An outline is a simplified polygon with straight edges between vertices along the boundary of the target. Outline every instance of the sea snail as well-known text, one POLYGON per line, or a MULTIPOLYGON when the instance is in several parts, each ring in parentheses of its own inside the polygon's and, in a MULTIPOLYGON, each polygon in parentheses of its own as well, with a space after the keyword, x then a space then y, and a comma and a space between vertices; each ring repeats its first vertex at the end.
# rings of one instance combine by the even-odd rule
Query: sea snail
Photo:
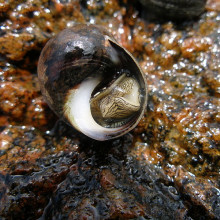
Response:
POLYGON ((139 0, 146 8, 148 11, 148 13, 152 13, 153 16, 159 18, 166 18, 174 20, 181 20, 192 19, 199 16, 205 9, 206 1, 207 0, 139 0))
POLYGON ((118 137, 130 131, 137 125, 144 113, 147 102, 147 90, 144 75, 140 67, 131 54, 125 49, 119 45, 111 34, 102 27, 94 25, 78 24, 71 28, 63 30, 54 38, 48 41, 41 53, 38 64, 38 76, 42 93, 51 109, 63 120, 78 130, 91 138, 98 140, 106 140, 118 137))

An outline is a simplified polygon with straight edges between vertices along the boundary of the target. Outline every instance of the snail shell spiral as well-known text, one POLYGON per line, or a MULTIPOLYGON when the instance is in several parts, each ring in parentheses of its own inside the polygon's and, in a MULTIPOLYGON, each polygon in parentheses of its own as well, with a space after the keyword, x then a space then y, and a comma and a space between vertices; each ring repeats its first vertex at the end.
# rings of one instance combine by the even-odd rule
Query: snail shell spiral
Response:
POLYGON ((54 38, 48 41, 41 53, 38 65, 38 76, 42 93, 51 109, 63 120, 81 132, 90 137, 97 140, 106 140, 118 137, 130 131, 137 125, 144 113, 147 102, 147 91, 146 84, 142 70, 131 54, 125 49, 119 45, 111 34, 100 26, 81 24, 68 29, 63 30, 54 38))

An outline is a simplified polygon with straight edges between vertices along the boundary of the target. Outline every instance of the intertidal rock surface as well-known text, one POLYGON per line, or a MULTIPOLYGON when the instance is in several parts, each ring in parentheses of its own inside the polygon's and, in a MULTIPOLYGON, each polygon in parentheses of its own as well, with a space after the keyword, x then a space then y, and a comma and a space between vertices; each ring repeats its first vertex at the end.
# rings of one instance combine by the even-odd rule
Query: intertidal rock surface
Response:
POLYGON ((58 1, 30 0, 22 1, 6 0, 0 4, 0 165, 0 219, 220 219, 220 73, 220 5, 218 0, 208 0, 205 11, 198 19, 187 21, 163 21, 148 19, 140 4, 131 0, 103 0, 99 1, 83 0, 58 1), (44 101, 40 92, 37 76, 37 63, 40 52, 47 41, 65 28, 72 26, 77 23, 89 23, 102 25, 112 33, 119 43, 134 55, 143 69, 148 85, 148 104, 145 116, 132 132, 112 141, 100 142, 89 139, 61 121, 56 123, 57 118, 44 101))

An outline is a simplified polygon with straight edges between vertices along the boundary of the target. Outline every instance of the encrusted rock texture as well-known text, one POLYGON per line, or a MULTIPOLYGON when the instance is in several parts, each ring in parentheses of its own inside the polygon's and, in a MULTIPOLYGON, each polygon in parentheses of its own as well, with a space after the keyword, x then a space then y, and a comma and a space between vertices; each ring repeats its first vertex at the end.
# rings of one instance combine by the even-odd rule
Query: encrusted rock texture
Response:
POLYGON ((88 0, 71 0, 67 1, 53 0, 6 0, 0 2, 0 163, 0 219, 170 219, 220 219, 220 68, 220 0, 208 0, 205 11, 199 18, 189 21, 164 21, 148 18, 144 9, 137 1, 127 0, 102 0, 98 1, 88 0), (56 123, 57 118, 44 101, 40 91, 36 72, 38 59, 40 52, 47 41, 65 28, 72 26, 77 23, 89 23, 102 25, 108 29, 120 43, 135 56, 143 69, 148 83, 148 103, 145 116, 132 132, 112 141, 100 142, 89 139, 61 121, 56 123))

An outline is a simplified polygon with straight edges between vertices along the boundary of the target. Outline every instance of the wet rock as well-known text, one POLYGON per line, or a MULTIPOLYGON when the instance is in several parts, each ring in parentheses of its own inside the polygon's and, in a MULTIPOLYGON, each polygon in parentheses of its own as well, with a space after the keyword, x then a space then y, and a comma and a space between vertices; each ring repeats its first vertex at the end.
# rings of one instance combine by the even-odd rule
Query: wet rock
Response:
POLYGON ((58 145, 53 140, 44 138, 32 127, 7 127, 1 134, 0 140, 1 158, 0 166, 1 174, 1 192, 0 209, 1 217, 7 219, 9 218, 14 219, 18 218, 20 219, 24 219, 28 218, 35 219, 41 216, 45 207, 49 201, 53 191, 54 191, 59 183, 63 181, 69 171, 69 168, 77 158, 77 144, 69 140, 65 143, 65 138, 60 141, 58 145))
POLYGON ((177 187, 183 196, 185 203, 192 203, 195 205, 191 205, 190 208, 189 212, 193 218, 194 219, 202 218, 200 217, 202 212, 204 218, 214 219, 218 219, 220 215, 220 193, 218 188, 219 184, 216 186, 209 180, 205 180, 202 178, 197 178, 193 175, 180 167, 178 167, 177 172, 177 174, 175 178, 175 183, 177 187))
POLYGON ((0 70, 0 110, 4 115, 5 120, 0 124, 0 126, 7 125, 3 122, 6 120, 12 124, 23 125, 31 125, 41 129, 46 129, 53 119, 54 120, 56 118, 47 105, 41 96, 37 77, 26 70, 18 68, 4 60, 0 64, 1 65, 0 70))
POLYGON ((73 0, 69 1, 41 1, 37 0, 25 1, 8 0, 0 4, 0 132, 0 219, 156 219, 219 219, 219 214, 220 133, 219 94, 219 59, 220 55, 219 32, 219 9, 217 0, 207 1, 205 13, 195 21, 181 23, 150 21, 143 18, 143 10, 133 1, 122 0, 84 1, 73 0), (64 28, 87 22, 105 26, 123 46, 135 56, 143 69, 148 83, 149 100, 145 116, 134 131, 118 139, 107 142, 98 142, 87 138, 62 122, 55 123, 57 118, 49 109, 41 95, 36 75, 38 56, 46 41, 64 28))
POLYGON ((86 218, 99 219, 127 219, 136 218, 139 216, 145 216, 145 218, 160 218, 161 214, 166 219, 190 219, 187 213, 187 209, 181 201, 177 191, 170 180, 156 167, 144 164, 140 164, 135 158, 125 153, 129 148, 130 140, 123 139, 107 143, 110 149, 99 149, 100 143, 94 142, 91 150, 86 150, 79 155, 77 164, 72 165, 66 179, 62 182, 54 193, 50 202, 45 210, 44 219, 51 218, 57 218, 61 214, 63 218, 76 219, 86 218), (125 148, 122 153, 120 150, 121 145, 125 148), (108 164, 112 164, 110 168, 108 164), (67 208, 72 206, 72 209, 67 208))

